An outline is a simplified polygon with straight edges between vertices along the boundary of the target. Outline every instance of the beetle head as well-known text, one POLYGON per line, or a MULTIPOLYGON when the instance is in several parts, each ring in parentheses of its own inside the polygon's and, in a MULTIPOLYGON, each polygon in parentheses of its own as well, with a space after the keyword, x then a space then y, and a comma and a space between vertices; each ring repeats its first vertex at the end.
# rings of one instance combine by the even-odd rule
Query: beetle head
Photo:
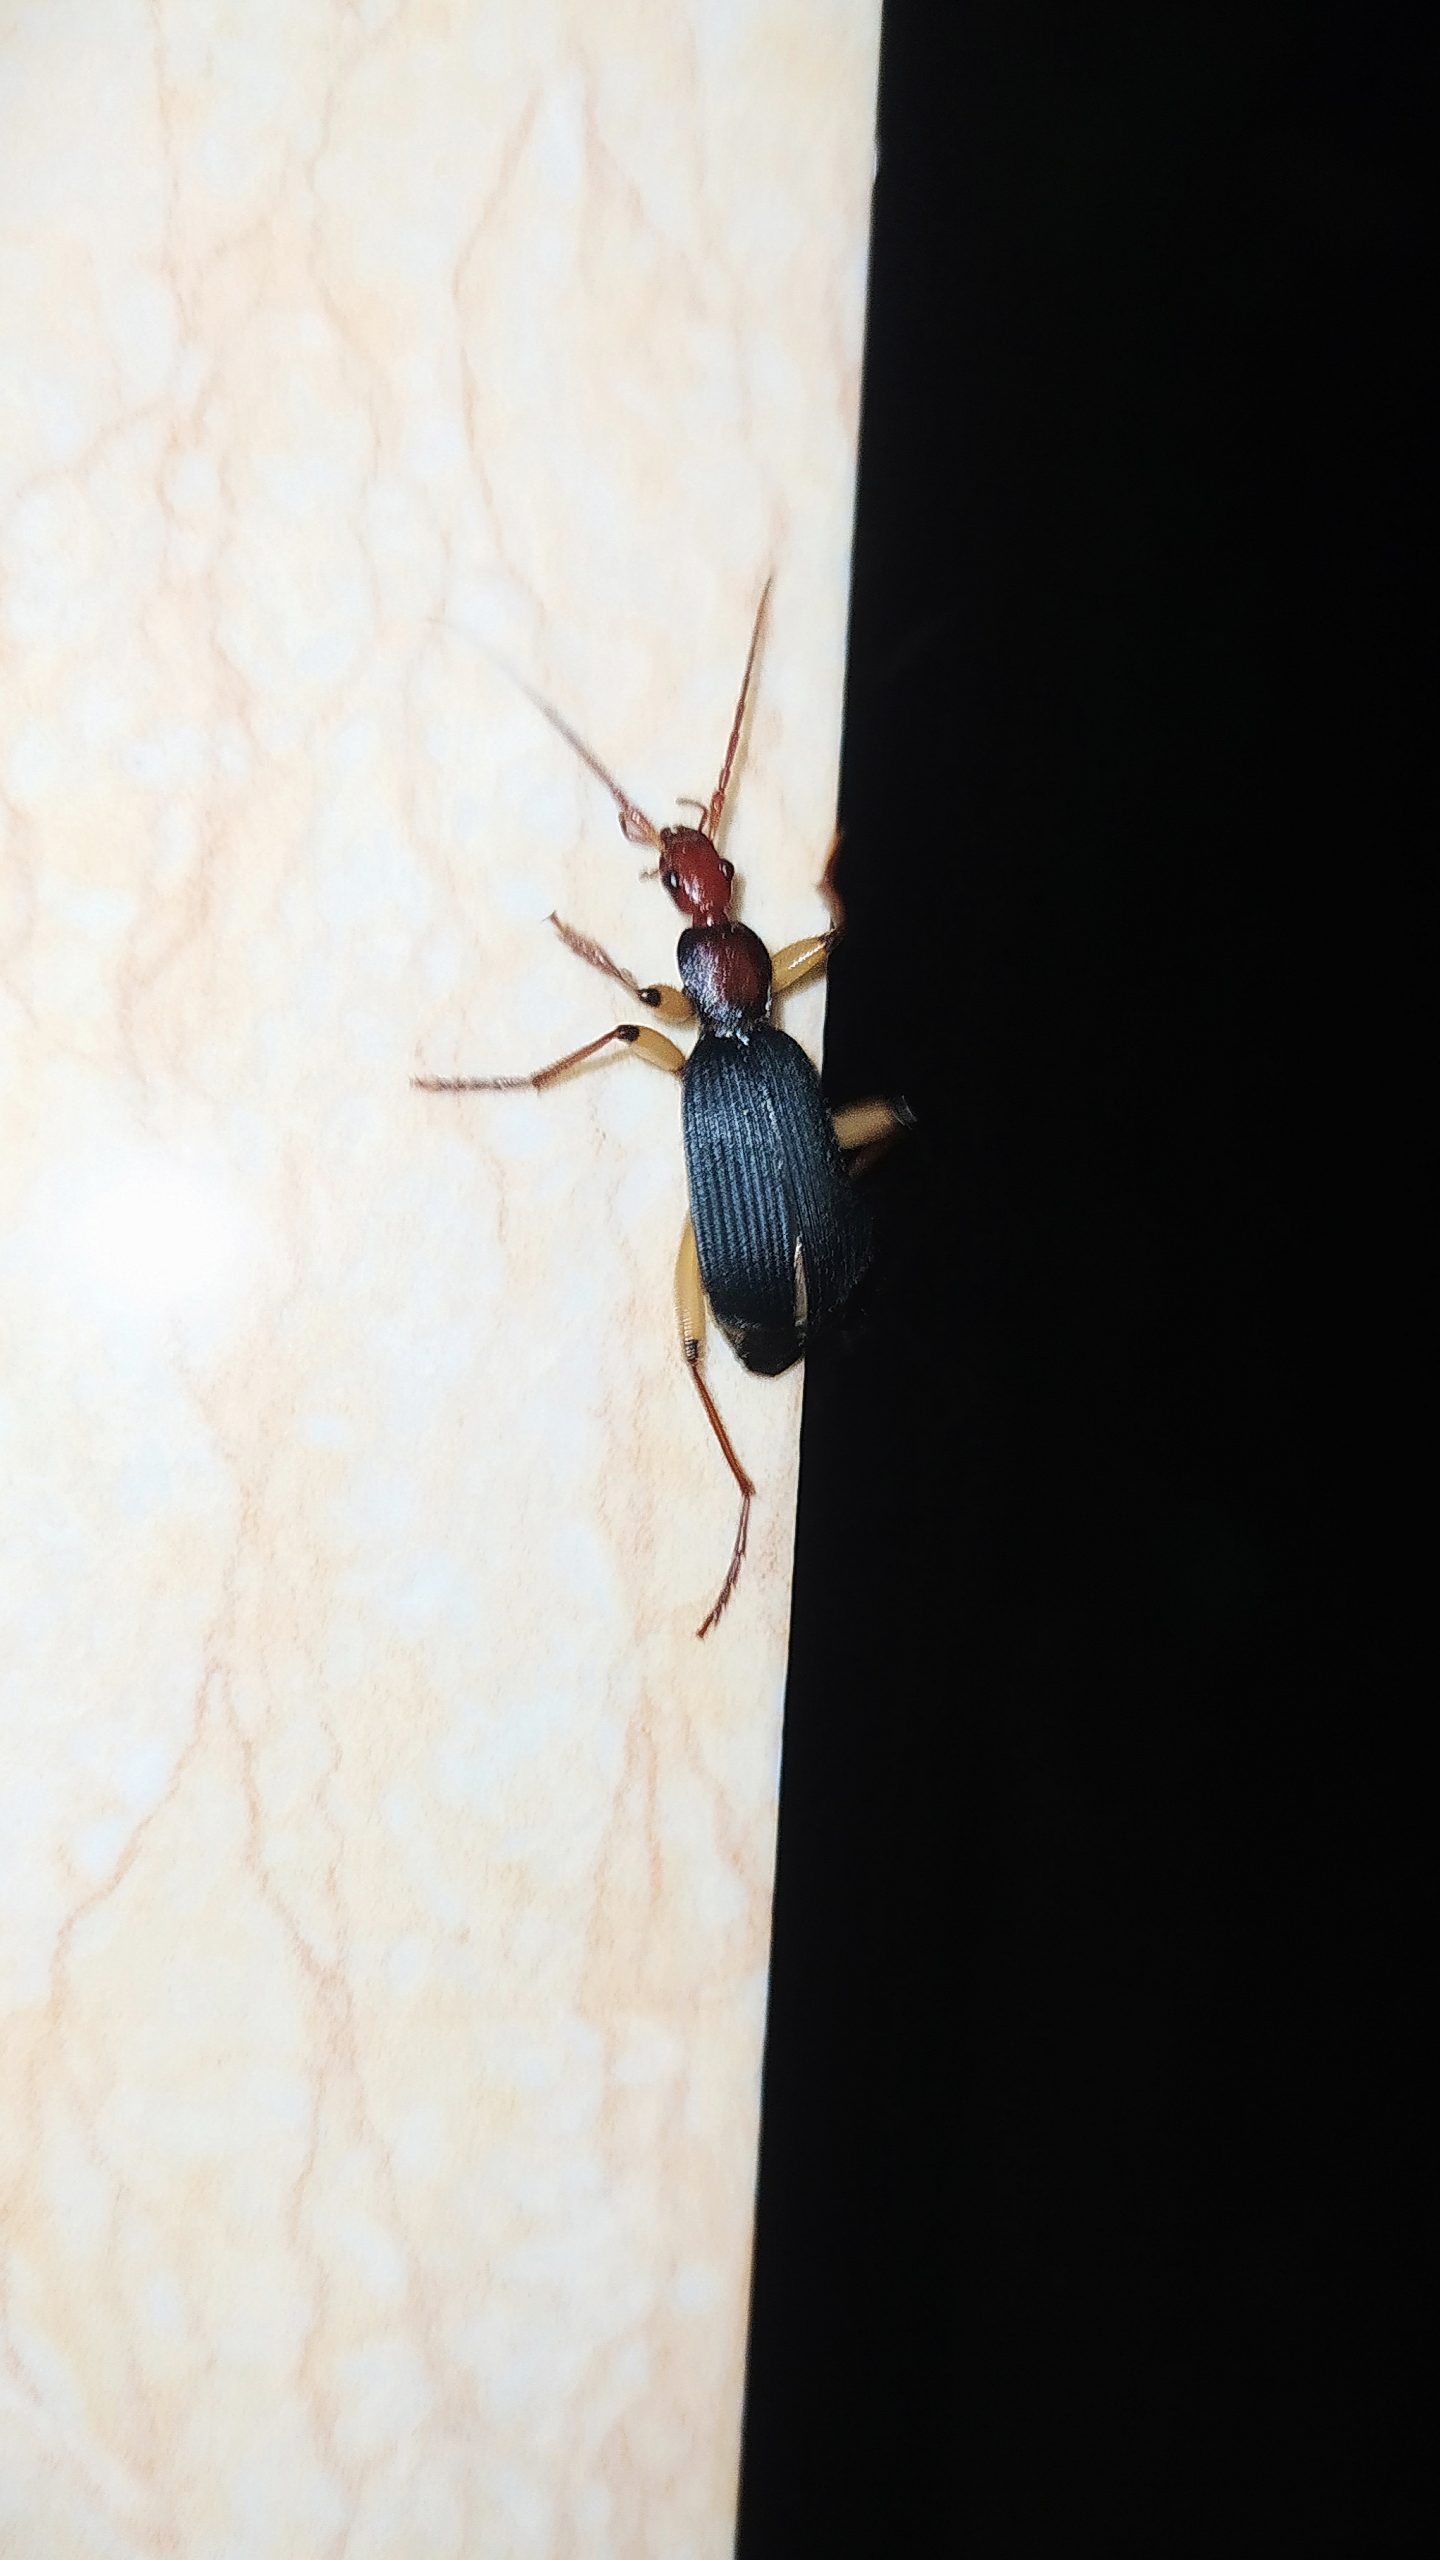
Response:
POLYGON ((678 907, 693 921, 707 926, 726 921, 733 896, 734 865, 720 856, 711 838, 696 827, 667 827, 660 830, 658 876, 678 907))

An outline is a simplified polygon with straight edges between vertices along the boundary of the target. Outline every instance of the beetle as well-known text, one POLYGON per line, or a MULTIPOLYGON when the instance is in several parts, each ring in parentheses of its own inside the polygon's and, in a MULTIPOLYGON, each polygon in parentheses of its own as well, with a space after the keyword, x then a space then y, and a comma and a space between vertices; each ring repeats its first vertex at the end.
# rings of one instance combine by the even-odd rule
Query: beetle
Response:
POLYGON ((860 1170, 912 1118, 904 1103, 872 1099, 830 1115, 809 1055, 770 1019, 775 999, 823 968, 843 928, 843 910, 831 877, 840 839, 833 839, 819 886, 831 917, 829 928, 770 952, 757 934, 734 917, 735 871, 717 847, 770 592, 768 579, 757 609, 729 738, 715 789, 707 801, 681 801, 698 812, 699 824, 655 827, 565 718, 533 692, 534 705, 611 794, 626 841, 652 849, 658 860, 641 878, 658 878, 687 921, 676 948, 679 985, 643 985, 593 940, 552 915, 548 920, 569 951, 620 984, 659 1020, 675 1025, 699 1021, 698 1038, 688 1054, 650 1025, 624 1022, 530 1075, 411 1078, 420 1090, 439 1093, 544 1089, 610 1047, 680 1076, 689 1208, 676 1262, 675 1289, 682 1352, 708 1421, 740 1493, 740 1514, 725 1581, 696 1635, 707 1636, 734 1593, 744 1556, 755 1486, 735 1450, 703 1372, 706 1303, 744 1366, 760 1374, 778 1375, 802 1356, 813 1333, 844 1306, 871 1258, 871 1223, 844 1159, 860 1170))

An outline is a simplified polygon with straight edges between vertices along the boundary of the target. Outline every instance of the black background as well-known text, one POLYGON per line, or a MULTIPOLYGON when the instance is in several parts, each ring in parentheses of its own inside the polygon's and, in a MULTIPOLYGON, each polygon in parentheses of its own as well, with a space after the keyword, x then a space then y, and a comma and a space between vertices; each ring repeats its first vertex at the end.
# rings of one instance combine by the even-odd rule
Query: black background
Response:
POLYGON ((1393 1463, 1354 1455, 1351 1427, 1393 1394, 1378 1152, 1395 1098, 1365 1092, 1365 998, 1381 991, 1400 1027, 1419 882, 1434 860, 1416 813, 1437 720, 1416 519, 1429 466, 1418 401, 1436 291, 1418 244, 1433 117, 1431 14, 1367 7, 891 2, 887 9, 842 812, 851 931, 833 966, 825 1075, 834 1099, 903 1091, 921 1130, 873 1179, 881 1262, 852 1323, 810 1361, 739 2545, 742 2560, 832 2553, 1397 2555, 1434 2547, 1422 2340, 1438 2275, 1433 2143, 1416 2094, 1432 2008, 1418 1951, 1425 1858, 1424 1689, 1399 1636, 1402 1566, 1378 1599, 1357 1568, 1393 1463), (1379 1320, 1344 1276, 1354 1250, 1380 1267, 1379 1320))

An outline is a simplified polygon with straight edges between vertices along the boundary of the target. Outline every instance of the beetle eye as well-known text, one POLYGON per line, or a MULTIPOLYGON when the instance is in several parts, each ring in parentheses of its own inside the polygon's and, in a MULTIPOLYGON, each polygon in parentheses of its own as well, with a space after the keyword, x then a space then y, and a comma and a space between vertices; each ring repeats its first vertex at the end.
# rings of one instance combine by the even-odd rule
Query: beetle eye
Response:
POLYGON ((727 859, 722 858, 720 866, 723 874, 728 880, 734 877, 734 865, 727 859))
POLYGON ((672 869, 664 875, 664 885, 668 891, 673 891, 679 886, 679 874, 672 869))

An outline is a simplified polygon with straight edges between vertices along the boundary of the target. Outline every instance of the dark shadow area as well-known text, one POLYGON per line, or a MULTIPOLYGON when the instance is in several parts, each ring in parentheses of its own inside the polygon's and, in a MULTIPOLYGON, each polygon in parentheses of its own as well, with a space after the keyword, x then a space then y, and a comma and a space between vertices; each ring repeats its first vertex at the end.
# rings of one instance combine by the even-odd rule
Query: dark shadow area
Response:
POLYGON ((1342 1276, 1356 1247, 1384 1259, 1362 1012, 1376 962, 1397 986, 1429 843, 1419 824, 1432 731, 1428 579, 1414 539, 1430 463, 1420 399, 1435 288, 1419 242, 1434 109, 1432 17, 1354 7, 890 4, 887 21, 842 808, 851 934, 834 961, 825 1080, 834 1100, 902 1091, 921 1130, 873 1179, 881 1259, 851 1323, 812 1359, 807 1394, 742 2504, 740 2560, 962 2553, 970 2560, 1418 2554, 1434 2541, 1426 2373, 1440 2232, 1421 2112, 1424 1706, 1401 1630, 1399 1549, 1383 1601, 1358 1569, 1391 1480, 1353 1434, 1391 1396, 1384 1324, 1342 1276))

